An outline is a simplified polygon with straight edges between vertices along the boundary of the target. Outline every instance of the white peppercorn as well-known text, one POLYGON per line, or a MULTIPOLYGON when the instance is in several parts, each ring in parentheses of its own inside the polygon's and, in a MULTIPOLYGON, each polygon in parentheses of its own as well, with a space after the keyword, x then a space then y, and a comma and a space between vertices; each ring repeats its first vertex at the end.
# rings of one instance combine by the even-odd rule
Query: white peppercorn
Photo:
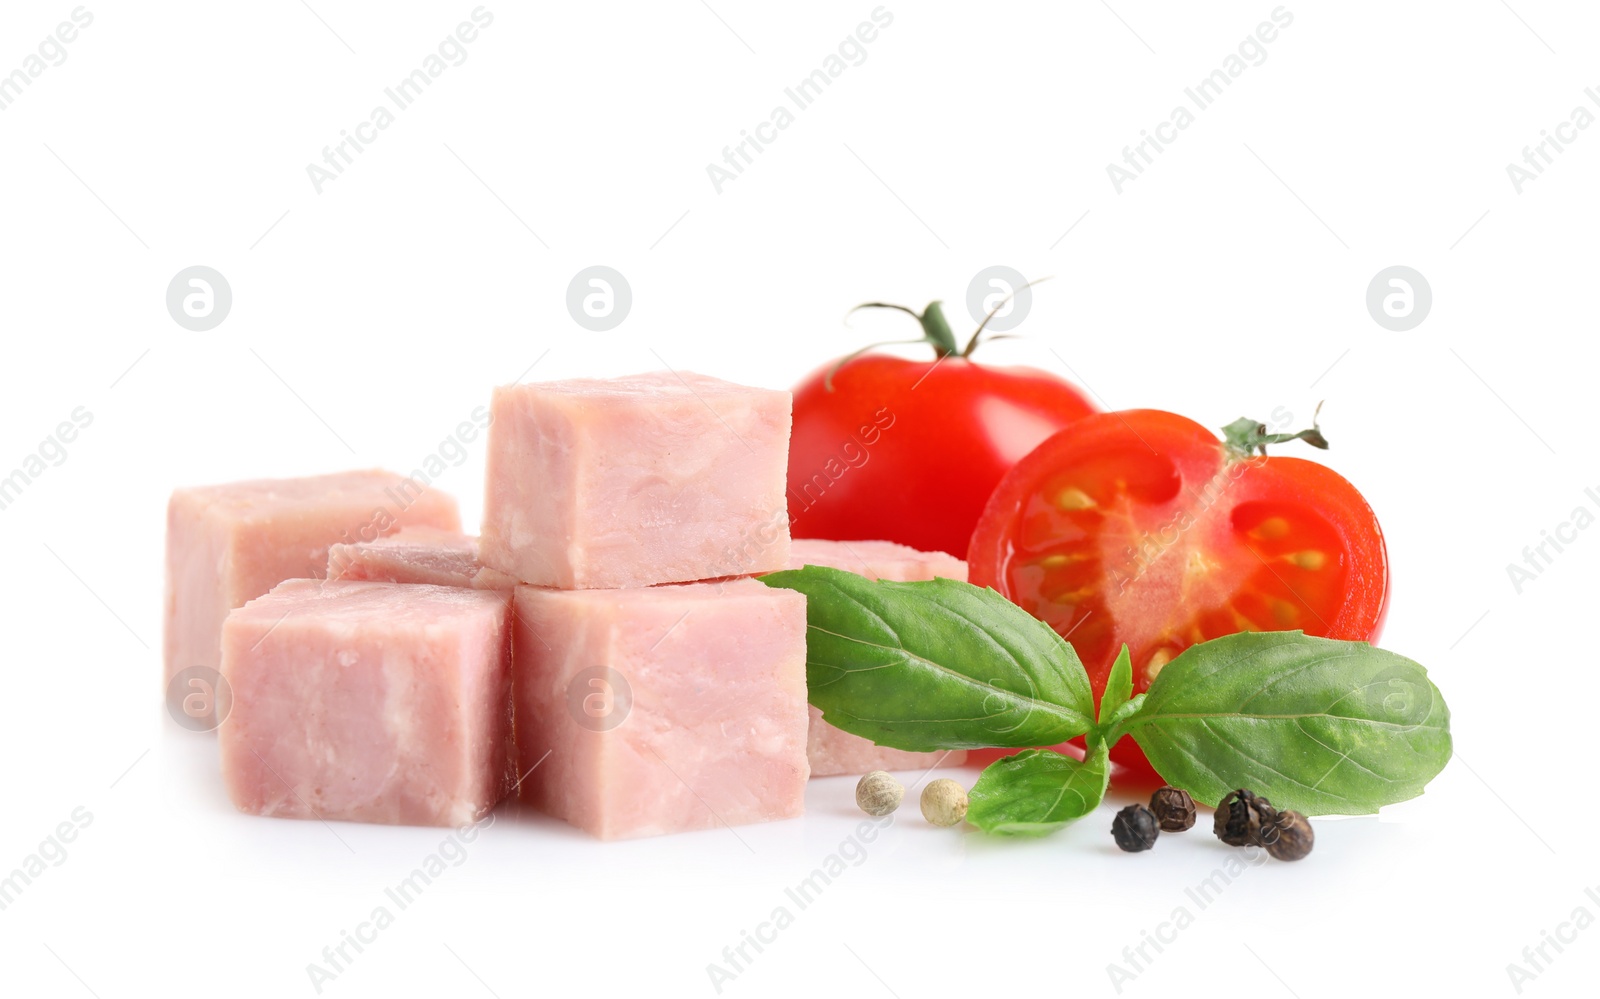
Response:
POLYGON ((966 790, 953 780, 941 778, 929 783, 923 791, 920 804, 924 816, 930 823, 940 826, 954 826, 964 821, 968 808, 968 798, 966 790))
POLYGON ((856 786, 856 802, 863 811, 872 816, 882 816, 894 812, 901 803, 905 788, 887 771, 877 770, 864 775, 856 786))

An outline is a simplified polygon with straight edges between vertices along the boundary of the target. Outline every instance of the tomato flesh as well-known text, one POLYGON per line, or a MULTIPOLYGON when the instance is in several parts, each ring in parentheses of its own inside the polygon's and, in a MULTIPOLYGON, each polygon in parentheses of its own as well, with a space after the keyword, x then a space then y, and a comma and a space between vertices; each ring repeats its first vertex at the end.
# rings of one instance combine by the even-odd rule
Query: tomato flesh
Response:
MULTIPOLYGON (((1380 630, 1388 597, 1387 558, 1380 527, 1369 506, 1351 484, 1321 464, 1290 457, 1241 457, 1199 424, 1167 412, 1139 410, 1090 416, 1042 444, 1005 476, 989 500, 968 552, 972 583, 994 587, 1069 640, 1087 668, 1097 701, 1122 644, 1130 648, 1136 692, 1143 692, 1165 664, 1191 644, 1242 631, 1296 630, 1339 639, 1374 640, 1380 630)), ((1124 739, 1112 752, 1118 763, 1149 772, 1136 744, 1124 739)))

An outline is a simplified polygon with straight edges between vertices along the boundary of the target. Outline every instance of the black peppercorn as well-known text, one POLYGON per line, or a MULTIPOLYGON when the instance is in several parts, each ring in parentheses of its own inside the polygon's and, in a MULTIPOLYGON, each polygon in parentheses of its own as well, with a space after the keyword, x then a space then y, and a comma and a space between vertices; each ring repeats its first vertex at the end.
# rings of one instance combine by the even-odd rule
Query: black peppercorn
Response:
POLYGON ((1278 860, 1291 861, 1302 859, 1311 852, 1314 844, 1314 832, 1307 818, 1300 813, 1290 810, 1286 810, 1277 813, 1261 827, 1259 838, 1271 857, 1278 860))
POLYGON ((1277 813, 1268 800, 1246 789, 1240 789, 1229 793, 1219 802, 1214 819, 1214 831, 1219 839, 1231 846, 1261 845, 1260 829, 1275 818, 1277 813))
POLYGON ((1153 794, 1149 806, 1163 832, 1181 832, 1192 828, 1196 819, 1196 806, 1190 794, 1186 791, 1165 785, 1153 794))
POLYGON ((1138 852, 1149 850, 1154 844, 1159 834, 1158 824, 1155 815, 1142 804, 1134 804, 1125 807, 1116 814, 1113 821, 1112 832, 1118 847, 1127 852, 1138 852))

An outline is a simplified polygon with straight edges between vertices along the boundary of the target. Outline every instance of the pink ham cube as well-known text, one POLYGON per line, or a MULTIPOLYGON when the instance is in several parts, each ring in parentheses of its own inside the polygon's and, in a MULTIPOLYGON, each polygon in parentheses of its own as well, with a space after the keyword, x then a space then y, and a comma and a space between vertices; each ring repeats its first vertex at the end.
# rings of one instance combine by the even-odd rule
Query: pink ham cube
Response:
POLYGON ((510 789, 511 593, 422 585, 296 579, 233 611, 224 623, 222 671, 232 688, 232 710, 219 728, 223 776, 233 802, 243 812, 268 816, 412 825, 463 826, 483 817, 510 789))
POLYGON ((220 661, 220 634, 227 612, 263 594, 285 579, 319 577, 324 573, 331 544, 371 540, 409 526, 428 526, 453 531, 461 529, 455 499, 404 476, 376 469, 294 479, 253 481, 176 490, 169 499, 166 550, 165 680, 192 666, 217 667, 220 661))
POLYGON ((333 545, 329 552, 327 578, 509 590, 518 584, 514 578, 484 566, 479 557, 478 539, 472 536, 429 528, 408 528, 396 534, 369 542, 333 545))
POLYGON ((888 541, 839 541, 815 539, 793 539, 788 568, 798 568, 811 564, 850 571, 875 579, 898 581, 918 581, 942 577, 964 581, 968 578, 967 562, 943 552, 924 552, 908 546, 888 541))
POLYGON ((607 380, 582 379, 496 388, 487 448, 487 481, 481 545, 483 562, 527 583, 564 588, 622 588, 749 574, 782 569, 787 563, 789 541, 785 486, 791 403, 787 392, 746 387, 698 374, 670 372, 607 380))
POLYGON ((935 767, 954 767, 966 763, 967 750, 935 752, 912 752, 879 746, 870 740, 844 731, 824 721, 821 710, 810 705, 807 754, 812 776, 863 775, 875 770, 925 770, 935 767))
MULTIPOLYGON (((790 569, 810 564, 848 570, 870 578, 903 581, 927 580, 940 577, 966 581, 967 563, 942 552, 926 552, 888 541, 834 541, 796 538, 792 543, 790 569)), ((875 770, 923 770, 936 766, 959 766, 966 761, 966 751, 923 753, 891 749, 834 727, 823 720, 821 710, 812 706, 810 710, 808 753, 812 776, 859 775, 875 770)))
POLYGON ((516 589, 514 699, 522 800, 605 840, 795 817, 801 815, 806 778, 805 597, 797 592, 770 588, 752 578, 731 581, 617 590, 554 590, 525 586, 516 589))

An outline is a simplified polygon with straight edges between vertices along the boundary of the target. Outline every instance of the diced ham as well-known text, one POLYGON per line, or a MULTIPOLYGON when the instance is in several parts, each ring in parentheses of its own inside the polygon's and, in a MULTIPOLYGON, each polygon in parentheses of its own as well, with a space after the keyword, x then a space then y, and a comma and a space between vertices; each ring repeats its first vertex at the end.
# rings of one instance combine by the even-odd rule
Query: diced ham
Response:
MULTIPOLYGON (((812 539, 794 539, 791 548, 790 569, 809 564, 848 570, 870 578, 903 581, 929 580, 938 577, 967 581, 967 563, 943 552, 926 552, 888 541, 835 541, 812 539)), ((808 755, 812 776, 857 775, 876 770, 923 770, 936 766, 958 766, 966 762, 966 751, 923 753, 886 748, 824 722, 821 710, 812 706, 810 712, 808 755)))
POLYGON ((517 580, 496 570, 485 567, 479 557, 479 543, 477 537, 429 528, 409 528, 391 536, 368 542, 333 545, 329 551, 327 578, 507 590, 517 586, 517 580))
POLYGON ((605 380, 585 379, 500 387, 493 395, 481 553, 485 563, 528 583, 565 588, 622 588, 757 573, 783 568, 788 562, 789 540, 785 485, 791 402, 787 392, 745 387, 698 374, 668 372, 605 380))
POLYGON ((514 699, 522 800, 605 840, 794 817, 801 814, 806 778, 805 597, 794 591, 770 588, 752 578, 731 581, 617 590, 554 590, 525 586, 516 589, 514 699))
POLYGON ((820 709, 810 705, 807 754, 813 777, 845 775, 860 776, 875 770, 925 770, 935 767, 954 767, 966 763, 966 750, 945 751, 928 753, 906 751, 879 746, 870 740, 851 734, 825 722, 820 709))
POLYGON ((888 541, 839 541, 815 539, 793 539, 788 568, 798 568, 811 564, 851 571, 871 578, 898 581, 918 581, 940 577, 968 581, 967 563, 944 552, 924 552, 908 546, 888 541))
POLYGON ((510 593, 424 585, 297 579, 287 581, 228 615, 223 631, 222 671, 232 689, 232 710, 219 728, 223 777, 235 805, 243 812, 268 816, 415 825, 462 826, 482 817, 511 788, 510 593))
POLYGON ((283 480, 260 480, 176 490, 169 501, 166 545, 165 682, 189 666, 219 666, 221 626, 229 611, 265 593, 284 579, 320 577, 325 571, 329 547, 335 543, 372 540, 408 526, 427 526, 459 532, 459 516, 454 498, 393 472, 371 470, 283 480))

